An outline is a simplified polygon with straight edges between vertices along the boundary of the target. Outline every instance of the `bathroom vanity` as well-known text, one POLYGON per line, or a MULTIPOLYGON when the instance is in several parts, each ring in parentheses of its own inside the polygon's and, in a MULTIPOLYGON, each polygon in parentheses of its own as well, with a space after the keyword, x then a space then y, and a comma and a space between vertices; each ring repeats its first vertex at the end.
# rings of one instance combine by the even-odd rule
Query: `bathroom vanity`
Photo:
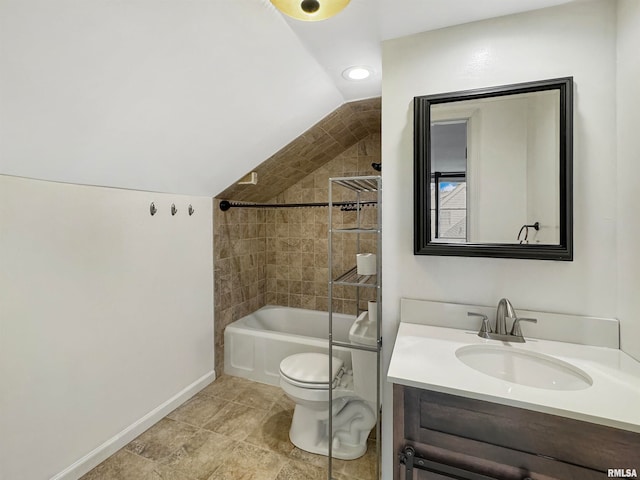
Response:
POLYGON ((422 389, 395 384, 394 389, 394 426, 395 478, 442 479, 450 478, 463 479, 545 480, 549 479, 568 480, 602 480, 610 468, 640 468, 640 434, 558 416, 422 389), (416 476, 407 475, 413 469, 416 476))
POLYGON ((610 469, 628 478, 640 473, 640 364, 615 347, 617 328, 614 320, 527 312, 527 316, 540 314, 539 325, 523 327, 527 343, 517 344, 479 338, 477 334, 477 318, 471 325, 465 311, 474 310, 490 316, 490 308, 403 299, 401 323, 387 378, 394 383, 394 479, 410 479, 591 480, 606 478, 610 469), (582 344, 568 342, 573 334, 581 331, 582 344), (490 357, 499 359, 499 368, 493 376, 490 357), (478 358, 464 359, 464 351, 480 352, 478 358), (564 341, 546 340, 538 337, 562 336, 564 341), (583 329, 574 328, 579 321, 583 329))

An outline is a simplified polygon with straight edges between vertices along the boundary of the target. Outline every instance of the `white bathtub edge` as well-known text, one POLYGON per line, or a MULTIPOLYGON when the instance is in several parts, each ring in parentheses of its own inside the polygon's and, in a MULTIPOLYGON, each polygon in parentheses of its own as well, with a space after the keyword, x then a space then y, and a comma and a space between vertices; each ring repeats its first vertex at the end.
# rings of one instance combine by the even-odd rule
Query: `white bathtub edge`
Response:
POLYGON ((225 333, 234 334, 232 333, 244 334, 248 331, 260 336, 261 338, 265 338, 275 340, 285 341, 293 337, 300 343, 312 346, 319 346, 321 347, 328 346, 328 339, 321 339, 316 337, 312 337, 294 334, 285 333, 259 329, 244 325, 242 326, 235 326, 231 324, 225 328, 225 333))
MULTIPOLYGON (((313 335, 301 335, 297 333, 288 333, 283 330, 274 330, 267 328, 258 328, 248 321, 255 315, 265 312, 272 313, 278 313, 273 311, 282 310, 284 322, 288 321, 287 315, 293 311, 298 314, 304 314, 305 321, 317 322, 317 316, 328 320, 328 312, 290 307, 267 305, 229 324, 224 331, 224 373, 262 383, 276 386, 280 384, 279 365, 281 360, 292 354, 309 352, 328 353, 329 347, 328 337, 320 337, 313 335)), ((350 350, 340 347, 334 347, 334 355, 340 358, 345 362, 346 368, 351 368, 352 362, 350 350)), ((343 322, 352 322, 356 320, 356 316, 345 314, 334 314, 334 318, 339 318, 343 322)), ((347 329, 343 328, 342 334, 346 336, 347 329)), ((264 319, 271 322, 273 319, 264 319)))

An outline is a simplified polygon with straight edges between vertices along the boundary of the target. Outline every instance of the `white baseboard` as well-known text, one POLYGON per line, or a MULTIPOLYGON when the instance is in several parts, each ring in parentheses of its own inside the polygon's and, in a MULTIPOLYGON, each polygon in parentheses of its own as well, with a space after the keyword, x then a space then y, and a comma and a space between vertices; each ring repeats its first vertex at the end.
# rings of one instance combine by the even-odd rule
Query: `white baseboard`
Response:
POLYGON ((215 371, 212 370, 171 398, 129 426, 59 473, 54 476, 49 480, 76 480, 108 458, 156 423, 177 407, 215 380, 215 371))

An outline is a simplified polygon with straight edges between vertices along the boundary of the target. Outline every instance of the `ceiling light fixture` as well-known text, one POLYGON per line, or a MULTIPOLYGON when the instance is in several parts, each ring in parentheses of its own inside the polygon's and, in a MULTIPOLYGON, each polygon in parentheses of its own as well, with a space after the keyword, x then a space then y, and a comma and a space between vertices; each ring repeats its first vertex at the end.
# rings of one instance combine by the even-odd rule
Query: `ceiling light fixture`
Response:
POLYGON ((335 15, 344 9, 349 4, 350 0, 271 0, 271 3, 281 12, 295 19, 306 21, 319 21, 327 19, 335 15))
POLYGON ((364 80, 370 77, 373 71, 369 68, 364 66, 352 66, 344 70, 342 74, 345 79, 350 80, 356 80, 354 81, 364 80))

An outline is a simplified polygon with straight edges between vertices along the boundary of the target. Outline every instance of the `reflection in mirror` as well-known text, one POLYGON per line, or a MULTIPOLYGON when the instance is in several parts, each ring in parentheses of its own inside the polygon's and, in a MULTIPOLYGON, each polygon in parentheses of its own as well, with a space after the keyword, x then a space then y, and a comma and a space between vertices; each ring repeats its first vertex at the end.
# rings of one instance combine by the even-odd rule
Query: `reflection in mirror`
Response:
POLYGON ((415 187, 416 199, 415 254, 478 256, 572 260, 571 152, 572 145, 572 78, 561 79, 462 92, 415 97, 415 187))
POLYGON ((430 212, 432 240, 438 241, 463 243, 470 240, 469 229, 467 223, 468 219, 467 186, 467 129, 468 119, 455 119, 452 115, 452 120, 431 122, 431 149, 432 167, 430 188, 431 202, 430 212))
POLYGON ((559 244, 559 136, 559 90, 551 90, 457 102, 431 105, 431 216, 433 241, 487 243, 530 243, 559 244), (528 232, 526 241, 521 228, 537 223, 539 227, 528 232))

